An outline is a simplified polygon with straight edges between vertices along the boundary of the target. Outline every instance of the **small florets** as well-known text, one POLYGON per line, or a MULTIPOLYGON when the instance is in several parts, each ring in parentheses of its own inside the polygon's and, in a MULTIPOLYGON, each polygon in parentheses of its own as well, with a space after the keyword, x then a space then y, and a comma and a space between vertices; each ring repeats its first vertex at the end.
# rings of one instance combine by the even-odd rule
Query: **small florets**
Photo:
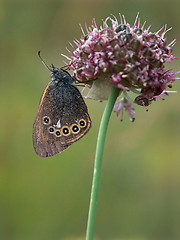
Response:
MULTIPOLYGON (((87 34, 85 34, 82 28, 83 36, 79 41, 74 39, 74 42, 77 46, 71 54, 70 60, 69 65, 78 81, 88 84, 92 86, 88 94, 89 97, 101 100, 107 99, 109 93, 107 90, 112 85, 123 90, 126 94, 131 90, 139 95, 135 98, 135 103, 142 106, 148 106, 156 97, 161 95, 165 91, 167 87, 171 88, 175 80, 175 73, 171 70, 166 70, 164 64, 166 64, 177 58, 172 55, 172 46, 175 44, 176 40, 174 40, 167 46, 165 34, 171 29, 167 29, 166 25, 157 32, 150 32, 150 26, 145 30, 145 23, 141 25, 138 15, 133 26, 126 22, 125 18, 120 16, 120 24, 115 17, 108 17, 98 29, 94 19, 92 26, 88 28, 86 25, 87 34), (99 95, 94 94, 94 89, 99 95), (97 89, 99 84, 100 89, 97 89)), ((124 106, 126 109, 124 100, 120 100, 119 104, 124 106)), ((117 113, 121 107, 118 108, 116 103, 117 113)), ((131 110, 131 114, 135 112, 131 110)))

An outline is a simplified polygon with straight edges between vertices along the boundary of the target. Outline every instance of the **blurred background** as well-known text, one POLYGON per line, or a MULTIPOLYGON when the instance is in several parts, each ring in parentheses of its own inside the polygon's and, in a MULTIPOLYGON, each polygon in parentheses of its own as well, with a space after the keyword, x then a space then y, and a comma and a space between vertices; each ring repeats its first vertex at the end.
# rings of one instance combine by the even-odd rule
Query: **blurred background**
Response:
MULTIPOLYGON (((147 26, 152 24, 151 31, 156 31, 166 23, 174 28, 167 34, 169 44, 175 38, 180 39, 179 18, 180 0, 116 0, 76 0, 32 0, 26 1, 0 0, 0 114, 1 118, 0 143, 0 240, 84 240, 85 236, 93 169, 96 140, 101 117, 105 104, 90 100, 86 100, 92 120, 92 128, 87 135, 64 152, 51 158, 41 159, 35 154, 32 144, 32 127, 41 94, 50 79, 50 73, 42 64, 36 53, 40 50, 48 65, 52 63, 59 67, 64 65, 61 53, 69 55, 65 48, 75 37, 80 39, 81 33, 79 23, 90 25, 94 16, 98 25, 108 16, 112 13, 118 17, 119 12, 125 15, 128 22, 132 24, 139 10, 142 23, 147 20, 147 26)), ((147 113, 143 107, 135 106, 136 114, 136 121, 131 123, 126 113, 123 123, 113 114, 109 125, 104 154, 101 184, 96 224, 95 240, 180 240, 180 103, 179 99, 180 81, 176 81, 173 89, 179 92, 171 94, 165 101, 158 100, 150 106, 147 113)), ((179 60, 175 60, 166 67, 175 71, 180 71, 179 60)), ((173 48, 175 56, 180 57, 180 41, 173 48)))

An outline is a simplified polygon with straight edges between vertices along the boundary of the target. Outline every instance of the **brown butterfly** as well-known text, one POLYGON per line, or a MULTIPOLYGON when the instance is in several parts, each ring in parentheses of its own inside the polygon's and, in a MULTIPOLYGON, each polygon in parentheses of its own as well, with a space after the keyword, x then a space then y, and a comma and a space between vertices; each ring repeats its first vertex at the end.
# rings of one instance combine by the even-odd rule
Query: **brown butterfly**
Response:
POLYGON ((52 79, 47 86, 44 91, 41 98, 34 122, 33 129, 33 145, 36 152, 40 157, 48 157, 52 156, 61 152, 67 148, 72 144, 82 138, 89 130, 91 126, 91 121, 86 104, 85 103, 81 94, 77 88, 73 83, 76 79, 70 75, 66 70, 56 68, 52 64, 52 69, 47 66, 44 61, 41 57, 39 51, 38 53, 40 58, 47 68, 51 71, 52 75, 52 79))

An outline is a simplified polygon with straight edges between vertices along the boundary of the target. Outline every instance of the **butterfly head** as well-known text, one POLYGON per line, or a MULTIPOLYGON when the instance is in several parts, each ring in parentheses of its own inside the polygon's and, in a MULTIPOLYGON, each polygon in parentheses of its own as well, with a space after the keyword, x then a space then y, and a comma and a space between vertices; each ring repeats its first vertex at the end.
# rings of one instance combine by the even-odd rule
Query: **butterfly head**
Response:
POLYGON ((62 68, 60 68, 60 69, 56 67, 52 64, 51 67, 52 68, 51 71, 52 75, 51 76, 52 80, 65 81, 69 83, 73 83, 75 80, 76 79, 72 77, 69 73, 70 72, 68 72, 62 68))
POLYGON ((50 67, 47 65, 43 59, 40 54, 40 51, 38 51, 38 55, 40 58, 42 62, 45 66, 52 74, 51 76, 52 80, 64 81, 64 80, 69 83, 73 83, 76 79, 70 75, 67 71, 62 68, 55 67, 52 63, 50 67))

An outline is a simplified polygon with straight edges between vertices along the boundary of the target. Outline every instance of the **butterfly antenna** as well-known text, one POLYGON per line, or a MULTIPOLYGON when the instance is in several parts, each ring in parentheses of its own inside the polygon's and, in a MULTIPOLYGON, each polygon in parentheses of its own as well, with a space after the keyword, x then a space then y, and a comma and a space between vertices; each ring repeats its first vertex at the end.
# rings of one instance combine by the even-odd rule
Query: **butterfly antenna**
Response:
POLYGON ((40 51, 38 51, 38 55, 42 62, 48 70, 52 72, 52 71, 48 66, 43 59, 40 54, 40 51))

